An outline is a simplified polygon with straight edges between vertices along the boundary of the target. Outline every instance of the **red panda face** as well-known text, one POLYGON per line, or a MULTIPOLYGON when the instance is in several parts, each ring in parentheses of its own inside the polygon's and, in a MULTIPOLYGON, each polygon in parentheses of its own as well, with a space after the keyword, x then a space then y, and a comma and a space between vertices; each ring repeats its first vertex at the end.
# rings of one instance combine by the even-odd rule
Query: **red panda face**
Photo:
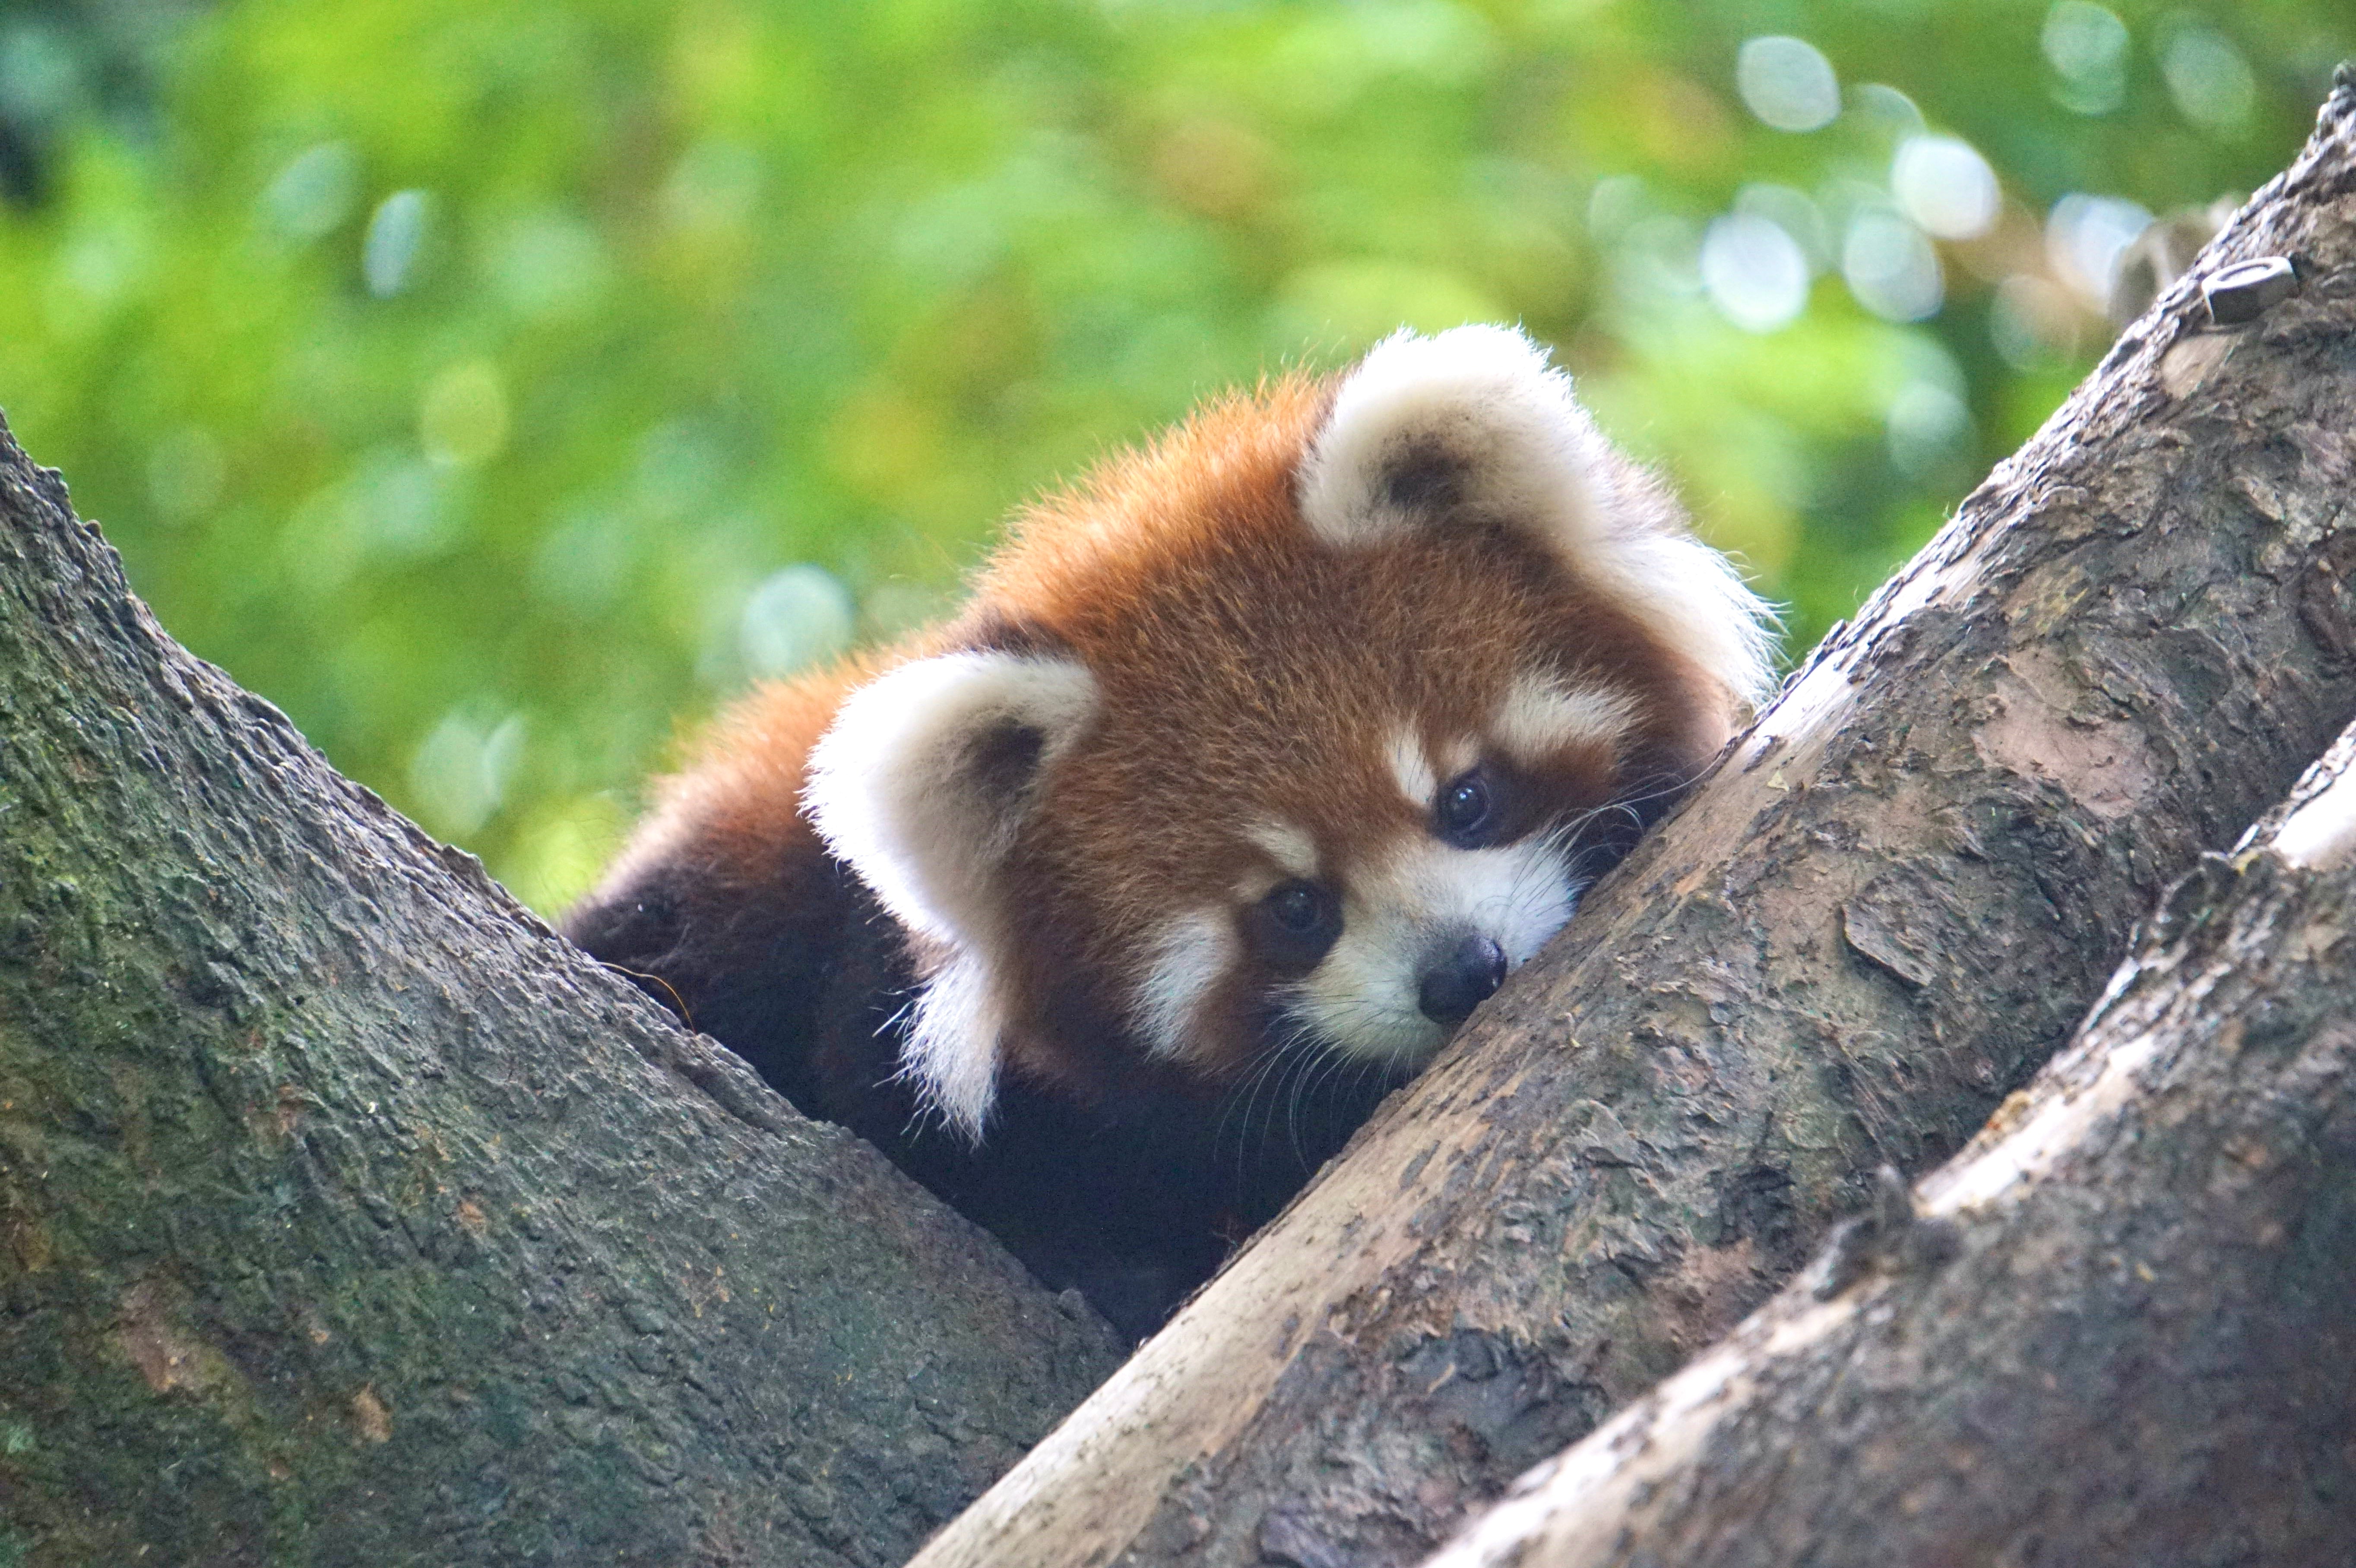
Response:
POLYGON ((1394 337, 1336 382, 1292 380, 1224 405, 1028 515, 933 656, 903 663, 851 696, 815 756, 807 803, 820 831, 917 939, 929 978, 909 1034, 908 1064, 953 1122, 979 1130, 1002 1061, 1078 1082, 1138 1060, 1223 1083, 1294 1043, 1405 1067, 1417 1064, 1569 918, 1586 885, 1715 753, 1764 677, 1762 608, 1716 554, 1691 539, 1661 492, 1604 445, 1535 346, 1504 328, 1466 328, 1434 338, 1394 337))
POLYGON ((1241 1076, 1272 1043, 1301 1037, 1347 1054, 1415 1065, 1568 919, 1584 885, 1622 848, 1649 801, 1690 776, 1724 739, 1730 709, 1633 622, 1514 535, 1478 528, 1356 549, 1321 541, 1294 515, 1263 531, 1233 526, 1205 532, 1189 553, 1055 627, 1059 643, 1095 683, 1094 718, 1048 774, 1005 870, 1027 907, 1074 912, 1025 983, 1045 990, 1081 974, 1110 980, 1095 1010, 1122 1023, 1149 1054, 1221 1077, 1241 1076))

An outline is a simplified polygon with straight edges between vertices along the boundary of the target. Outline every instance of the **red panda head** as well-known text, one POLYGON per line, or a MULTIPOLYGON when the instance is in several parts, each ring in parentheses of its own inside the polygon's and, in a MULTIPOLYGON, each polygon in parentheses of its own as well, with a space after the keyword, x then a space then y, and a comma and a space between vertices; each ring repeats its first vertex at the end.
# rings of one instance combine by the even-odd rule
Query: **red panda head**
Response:
POLYGON ((1087 1093, 1125 1070, 1179 1073, 1212 1085, 1241 1081, 1268 1052, 1299 1042, 1407 1068, 1428 1059, 1478 1001, 1565 923, 1592 876, 1718 752, 1767 681, 1767 613, 1721 557, 1691 537, 1665 495, 1606 445, 1541 350, 1515 330, 1472 325, 1429 338, 1400 333, 1336 379, 1291 379, 1222 404, 1027 514, 958 623, 850 695, 814 754, 804 804, 822 836, 912 933, 926 978, 905 1047, 907 1069, 953 1125, 979 1134, 1004 1063, 1087 1093))

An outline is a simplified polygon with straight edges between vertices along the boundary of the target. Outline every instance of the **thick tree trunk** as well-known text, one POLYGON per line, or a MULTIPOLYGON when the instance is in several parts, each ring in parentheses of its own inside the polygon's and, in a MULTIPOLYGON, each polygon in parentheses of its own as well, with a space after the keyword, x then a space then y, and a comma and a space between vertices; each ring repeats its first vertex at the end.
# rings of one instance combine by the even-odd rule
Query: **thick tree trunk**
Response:
POLYGON ((2130 927, 2170 878, 2273 803, 2356 709, 2356 534, 2338 531, 2356 471, 2356 83, 2342 81, 2300 161, 2239 215, 2196 272, 2129 332, 2085 386, 1847 629, 1829 639, 1713 779, 1606 884, 1559 944, 1497 997, 1427 1076, 1387 1105, 1341 1160, 1096 1396, 917 1559, 927 1566, 1000 1564, 1411 1563, 1528 1465, 1585 1433, 1759 1306, 1869 1190, 1877 1166, 1918 1169, 1948 1155, 2057 1047, 2125 952, 2130 927), (2197 283, 2229 259, 2297 252, 2305 286, 2248 325, 2212 326, 2197 283))
POLYGON ((2346 1564, 2356 1543, 2356 730, 2301 792, 2305 807, 2233 861, 2212 859, 2178 888, 2075 1042, 1911 1204, 1901 1192, 1883 1221, 1846 1229, 1815 1268, 1725 1341, 1569 1452, 1527 1477, 1430 1568, 1573 1568, 1664 1563, 1697 1568, 1960 1563, 2346 1564))
POLYGON ((0 1563, 896 1563, 1116 1364, 1116 1345, 1085 1307, 1047 1298, 995 1246, 844 1133, 804 1122, 723 1051, 693 1036, 516 907, 467 857, 440 848, 327 767, 278 715, 167 642, 124 588, 115 557, 0 431, 0 1563))

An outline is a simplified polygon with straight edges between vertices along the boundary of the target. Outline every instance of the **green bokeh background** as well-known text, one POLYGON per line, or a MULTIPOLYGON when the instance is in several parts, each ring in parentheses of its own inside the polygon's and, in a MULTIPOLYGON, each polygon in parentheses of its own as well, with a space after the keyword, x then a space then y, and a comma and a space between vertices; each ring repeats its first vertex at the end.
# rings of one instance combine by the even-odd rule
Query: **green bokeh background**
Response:
POLYGON ((680 732, 751 682, 937 613, 1009 507, 1223 388, 1295 363, 1333 367, 1396 326, 1515 319, 1555 346, 1611 432, 1674 476, 1708 538, 1741 555, 1805 646, 1882 578, 2073 385, 2108 339, 2067 197, 2119 198, 2158 214, 2248 191, 2287 161, 2356 31, 2348 0, 2171 6, 1975 0, 1278 4, 1012 0, 353 0, 191 5, 0 3, 0 404, 36 458, 62 468, 172 632, 284 708, 335 761, 550 911, 586 886, 680 732), (1902 323, 1861 305, 1843 270, 1859 217, 1911 209, 1891 184, 1895 151, 1922 133, 1962 137, 1994 168, 2003 205, 1987 233, 1939 241, 1940 307, 1902 323), (1804 310, 1768 331, 1738 326, 1696 266, 1711 223, 1734 209, 1775 214, 1813 254, 1804 310), (1804 132, 1765 124, 1740 87, 1746 39, 1803 37, 1837 74, 1837 117, 1804 132))

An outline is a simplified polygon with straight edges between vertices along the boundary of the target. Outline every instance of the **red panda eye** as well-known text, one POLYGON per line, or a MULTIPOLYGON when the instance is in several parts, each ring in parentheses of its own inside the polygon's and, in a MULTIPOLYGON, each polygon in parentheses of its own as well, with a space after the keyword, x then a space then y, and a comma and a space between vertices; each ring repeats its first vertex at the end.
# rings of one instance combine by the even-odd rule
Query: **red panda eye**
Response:
POLYGON ((1477 766, 1456 778, 1442 789, 1435 804, 1435 824, 1440 836, 1459 848, 1476 848, 1486 842, 1495 825, 1496 813, 1494 791, 1484 771, 1477 766))
POLYGON ((1320 891, 1313 884, 1296 880, 1280 885, 1268 898, 1267 906, 1272 918, 1286 930, 1303 933, 1313 931, 1322 919, 1323 901, 1320 891))
POLYGON ((1317 883, 1297 880, 1280 883, 1254 907, 1249 925, 1254 944, 1264 960, 1280 968, 1306 970, 1320 962, 1339 934, 1342 925, 1340 905, 1331 891, 1317 883))

